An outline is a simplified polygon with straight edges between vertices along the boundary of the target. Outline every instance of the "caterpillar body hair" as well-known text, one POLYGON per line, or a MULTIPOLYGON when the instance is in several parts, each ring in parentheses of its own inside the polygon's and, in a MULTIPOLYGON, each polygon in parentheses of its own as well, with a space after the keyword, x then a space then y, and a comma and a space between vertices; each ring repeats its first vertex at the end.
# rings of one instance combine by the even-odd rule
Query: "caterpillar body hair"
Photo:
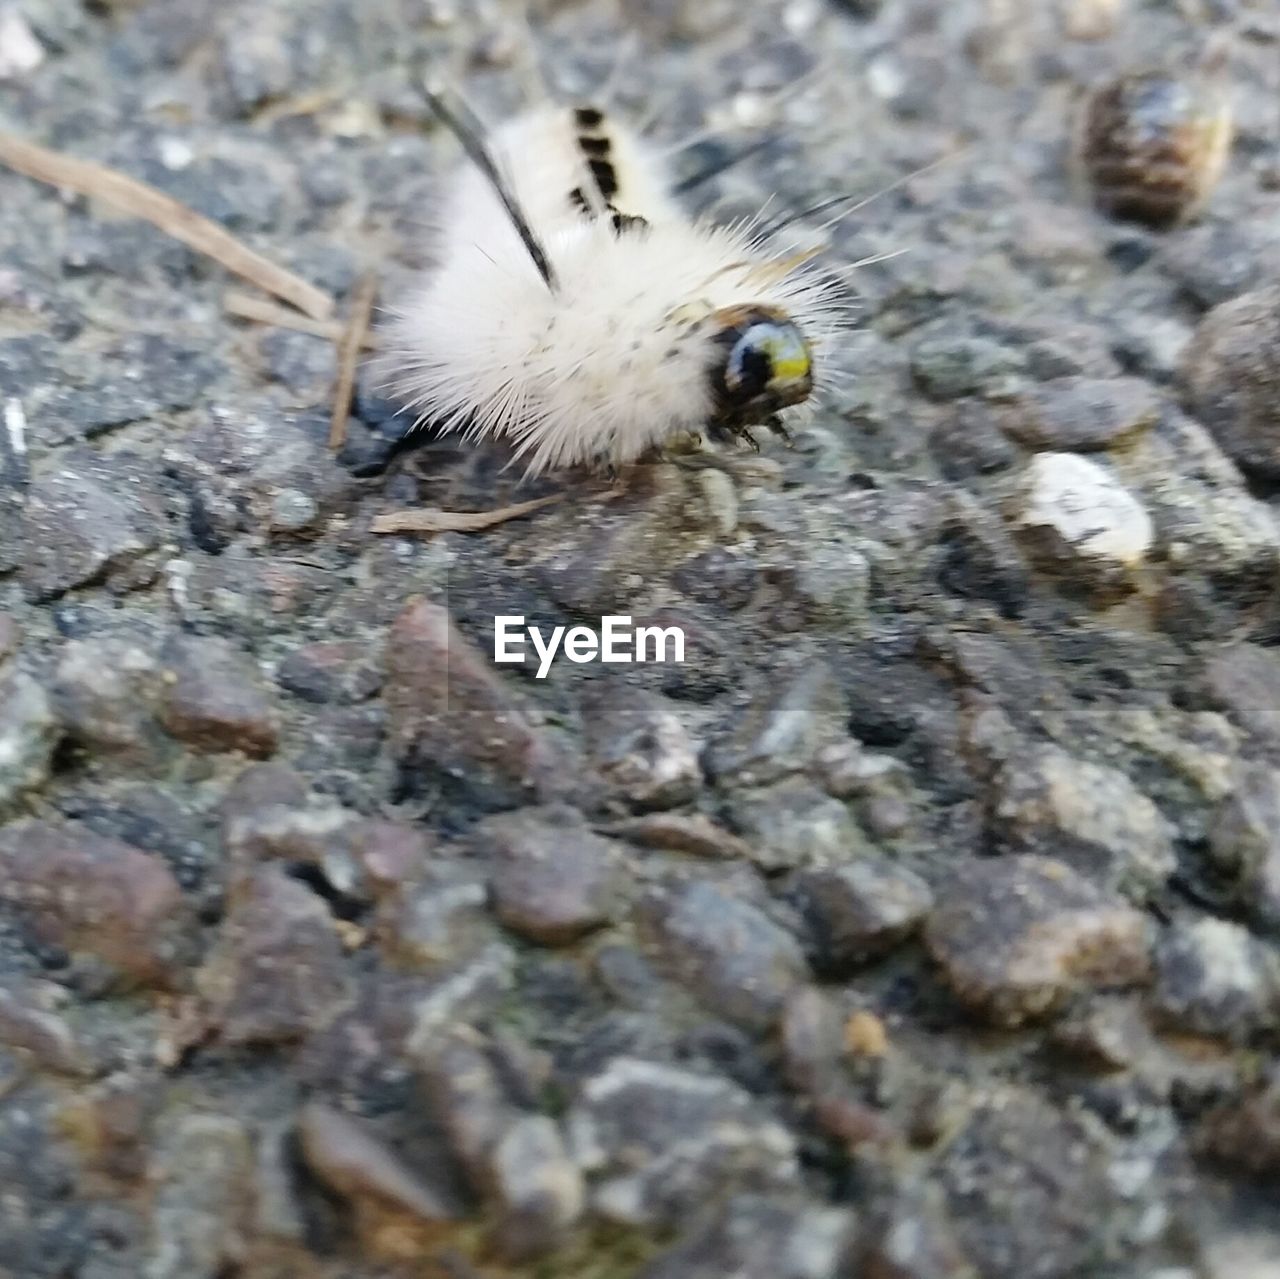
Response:
POLYGON ((596 107, 543 106, 511 119, 481 143, 450 119, 476 163, 462 168, 443 205, 437 230, 436 265, 396 313, 387 333, 384 371, 393 393, 435 429, 505 439, 529 475, 586 462, 620 466, 646 456, 676 434, 702 434, 754 444, 753 426, 787 434, 782 415, 810 401, 844 313, 835 284, 806 266, 811 255, 772 249, 749 224, 724 227, 688 219, 674 197, 661 158, 644 139, 596 107))

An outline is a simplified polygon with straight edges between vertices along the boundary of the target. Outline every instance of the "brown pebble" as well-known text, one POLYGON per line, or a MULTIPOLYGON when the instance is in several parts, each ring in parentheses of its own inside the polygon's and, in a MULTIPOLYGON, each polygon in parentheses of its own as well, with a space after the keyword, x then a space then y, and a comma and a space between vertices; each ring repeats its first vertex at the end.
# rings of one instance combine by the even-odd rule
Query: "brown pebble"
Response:
POLYGON ((167 733, 198 751, 213 753, 240 751, 255 758, 272 755, 278 746, 279 726, 275 704, 263 686, 252 661, 223 640, 206 637, 181 637, 168 644, 163 655, 167 687, 160 718, 167 733))
POLYGON ((969 863, 938 891, 939 904, 925 925, 925 944, 959 998, 994 1023, 1010 1027, 1050 1013, 1072 994, 1090 989, 1115 988, 1144 983, 1151 975, 1150 939, 1146 917, 1119 898, 1108 896, 1062 862, 1029 854, 969 863))
POLYGON ((16 822, 0 830, 0 901, 19 909, 31 931, 47 943, 101 959, 128 983, 173 985, 190 932, 190 923, 177 881, 164 860, 117 840, 103 837, 73 823, 58 825, 38 821, 16 822))
POLYGON ((276 1043, 300 1039, 310 1031, 328 1024, 351 999, 350 983, 334 921, 324 901, 276 865, 267 864, 245 875, 237 884, 218 940, 197 977, 197 985, 222 1041, 229 1044, 276 1043))
POLYGON ((490 886, 496 915, 507 928, 530 940, 546 945, 565 945, 608 922, 615 911, 620 883, 617 847, 588 829, 574 809, 547 807, 487 818, 474 829, 473 840, 478 850, 490 859, 490 886))
POLYGON ((356 1118, 316 1101, 303 1106, 298 1122, 299 1147, 309 1169, 335 1193, 351 1201, 374 1199, 386 1206, 428 1222, 443 1222, 454 1216, 449 1206, 363 1124, 356 1118))
POLYGON ((1241 1091, 1240 1095, 1228 1098, 1204 1116, 1198 1125, 1193 1139, 1196 1149, 1213 1161, 1254 1178, 1273 1179, 1280 1175, 1280 1083, 1273 1079, 1241 1091))
POLYGON ((842 1093, 832 1092, 819 1097, 815 1103, 814 1116, 820 1128, 831 1136, 843 1142, 852 1150, 867 1147, 889 1148, 899 1143, 900 1137, 888 1119, 878 1111, 842 1093))
POLYGON ((557 741, 535 722, 530 708, 496 672, 490 658, 457 630, 447 609, 420 598, 409 603, 393 624, 387 641, 385 698, 391 747, 409 774, 422 770, 432 778, 450 777, 496 807, 532 797, 550 799, 573 791, 580 781, 580 769, 566 761, 557 741))
POLYGON ((1188 74, 1179 76, 1153 71, 1125 75, 1094 90, 1085 101, 1079 139, 1080 160, 1100 209, 1113 217, 1137 221, 1156 227, 1168 227, 1190 218, 1204 205, 1225 169, 1233 134, 1232 112, 1227 98, 1211 78, 1188 74))
POLYGON ((1272 482, 1280 477, 1280 286, 1271 284, 1221 303, 1205 315, 1183 354, 1181 375, 1190 409, 1237 465, 1272 482))

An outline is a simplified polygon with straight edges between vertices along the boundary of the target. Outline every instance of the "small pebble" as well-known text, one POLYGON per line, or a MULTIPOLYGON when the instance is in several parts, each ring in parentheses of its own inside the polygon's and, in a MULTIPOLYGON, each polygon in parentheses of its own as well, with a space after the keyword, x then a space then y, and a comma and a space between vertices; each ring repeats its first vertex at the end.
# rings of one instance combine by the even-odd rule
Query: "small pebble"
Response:
POLYGON ((496 672, 491 659, 457 631, 447 610, 423 600, 409 602, 393 624, 387 641, 385 698, 392 749, 410 779, 419 774, 437 784, 445 778, 465 788, 477 800, 493 808, 511 806, 512 801, 534 797, 552 799, 577 789, 579 774, 552 734, 534 723, 530 709, 496 672))
POLYGON ((635 1058, 617 1057, 583 1083, 566 1119, 571 1149, 582 1167, 592 1174, 594 1209, 607 1221, 630 1226, 665 1227, 685 1221, 694 1209, 721 1197, 738 1187, 786 1189, 795 1185, 799 1176, 794 1138, 781 1124, 754 1106, 750 1095, 725 1078, 635 1058))
POLYGON ((1269 479, 1280 477, 1280 333, 1280 286, 1269 286, 1222 303, 1205 316, 1185 352, 1181 371, 1191 412, 1207 427, 1227 454, 1242 467, 1269 479))
POLYGON ((939 903, 925 924, 924 941, 947 981, 964 1003, 997 1025, 1012 1026, 1051 1014, 1068 996, 1082 990, 1123 987, 1144 982, 1150 976, 1150 940, 1143 914, 1106 896, 1063 863, 1036 856, 1020 856, 975 863, 953 875, 939 893, 939 903))
POLYGON ((1156 423, 1160 406, 1151 384, 1139 378, 1092 379, 1072 377, 1041 382, 1019 400, 1013 410, 1002 419, 1006 431, 1020 443, 1035 449, 1080 452, 1108 449, 1156 423))
POLYGON ((152 474, 141 469, 139 461, 119 454, 107 459, 75 449, 63 455, 58 468, 31 483, 25 507, 25 555, 20 572, 29 597, 38 601, 54 599, 75 588, 102 577, 113 580, 125 591, 149 576, 142 563, 159 546, 163 533, 162 503, 153 490, 152 474))
POLYGON ((45 58, 45 51, 20 11, 7 6, 0 8, 0 82, 20 80, 41 65, 45 58))
POLYGON ((855 1058, 883 1058, 889 1050, 888 1032, 882 1020, 873 1013, 863 1010, 852 1013, 844 1025, 844 1043, 846 1051, 855 1058))
POLYGON ((1054 745, 1016 750, 994 779, 994 816, 996 827, 1011 847, 1020 852, 1035 852, 1062 859, 1080 872, 1107 885, 1145 896, 1159 890, 1176 867, 1171 829, 1155 804, 1118 770, 1076 758, 1054 745))
POLYGON ((927 884, 913 872, 890 862, 869 857, 824 869, 799 871, 788 883, 788 895, 796 902, 812 929, 811 958, 818 971, 842 975, 893 950, 915 931, 933 906, 933 896, 927 884))
POLYGON ((16 671, 7 675, 0 671, 0 814, 10 807, 22 794, 39 788, 49 777, 55 752, 60 736, 59 725, 47 694, 41 685, 27 675, 16 671))
POLYGON ((680 1239, 637 1273, 636 1279, 723 1279, 731 1274, 736 1279, 838 1279, 848 1273, 855 1249, 856 1222, 851 1211, 841 1208, 796 1203, 785 1197, 772 1198, 758 1194, 742 1194, 716 1209, 706 1221, 696 1216, 685 1226, 680 1239))
POLYGON ((448 1220, 456 1214, 438 1194, 409 1168, 358 1119, 315 1100, 302 1107, 298 1120, 299 1150, 309 1169, 332 1191, 349 1201, 374 1200, 394 1209, 432 1223, 448 1220))
POLYGON ((698 758, 699 746, 669 701, 604 682, 583 700, 584 730, 588 752, 600 774, 632 808, 641 810, 671 808, 692 800, 702 785, 702 770, 698 758))
POLYGON ((328 1023, 353 997, 342 946, 329 911, 322 899, 284 872, 280 866, 267 864, 248 873, 236 885, 217 940, 195 980, 209 1019, 223 1042, 233 1045, 289 1043, 328 1023))
POLYGON ((166 688, 159 718, 169 734, 197 750, 207 752, 241 751, 250 756, 273 755, 279 740, 279 723, 276 705, 261 680, 255 665, 227 641, 211 637, 183 636, 171 640, 162 654, 166 688))
POLYGON ((695 881, 653 895, 646 904, 646 921, 658 943, 657 959, 718 1013, 751 1028, 764 1030, 774 1023, 790 993, 802 984, 808 971, 798 942, 751 902, 737 898, 711 882, 695 881))
POLYGON ((617 847, 585 827, 579 815, 572 810, 542 809, 488 818, 472 830, 473 846, 490 862, 494 909, 500 921, 522 937, 547 945, 564 945, 607 923, 617 906, 620 863, 617 847))
POLYGON ((1207 658, 1197 693, 1210 707, 1222 710, 1230 720, 1244 729, 1254 746, 1265 750, 1280 749, 1280 654, 1273 648, 1246 642, 1236 642, 1214 648, 1207 658))
POLYGON ((1084 41, 1096 41, 1106 39, 1112 35, 1124 10, 1126 0, 1060 0, 1060 12, 1064 34, 1070 39, 1084 41))
POLYGON ((1237 881, 1240 904, 1257 926, 1272 935, 1280 933, 1280 770, 1262 764, 1250 764, 1241 771, 1234 790, 1221 805, 1210 828, 1209 848, 1217 866, 1237 881))
POLYGON ((842 862, 863 851, 867 842, 845 805, 805 779, 793 778, 765 788, 735 793, 730 810, 733 824, 751 850, 752 861, 768 872, 808 865, 819 866, 842 862))
POLYGON ((1014 531, 1041 562, 1084 584, 1102 584, 1142 562, 1154 543, 1154 528, 1150 515, 1140 502, 1104 466, 1074 453, 1037 453, 1021 476, 1012 513, 1014 531))
POLYGON ((164 987, 176 984, 190 941, 191 920, 177 882, 164 860, 115 839, 101 837, 82 825, 24 821, 0 827, 0 900, 21 912, 36 936, 67 951, 88 953, 108 965, 123 983, 164 987))
POLYGON ((1179 1032, 1217 1036, 1241 1043, 1280 1024, 1280 956, 1236 924, 1213 918, 1203 918, 1191 923, 1175 923, 1161 939, 1156 951, 1156 982, 1151 998, 1163 1025, 1179 1032))
POLYGON ((705 754, 707 770, 714 780, 725 786, 759 786, 805 769, 821 748, 846 737, 847 708, 841 690, 829 667, 821 661, 803 660, 775 674, 760 691, 728 733, 714 741, 705 754))
POLYGON ((1132 219, 1162 228, 1194 216, 1207 201, 1227 165, 1233 134, 1232 110, 1224 89, 1212 77, 1189 74, 1175 77, 1158 71, 1125 75, 1094 90, 1085 102, 1079 142, 1081 157, 1099 208, 1113 216, 1132 219))
POLYGON ((273 531, 284 533, 300 533, 312 527, 319 517, 319 506, 310 496, 296 489, 284 488, 277 493, 271 502, 270 521, 273 531))

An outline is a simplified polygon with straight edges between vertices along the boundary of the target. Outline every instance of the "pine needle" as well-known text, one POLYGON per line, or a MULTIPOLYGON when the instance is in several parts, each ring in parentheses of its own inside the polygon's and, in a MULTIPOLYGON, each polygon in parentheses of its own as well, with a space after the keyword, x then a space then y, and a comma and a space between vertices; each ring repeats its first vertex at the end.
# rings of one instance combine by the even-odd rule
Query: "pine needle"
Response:
POLYGON ((294 306, 315 320, 325 321, 334 313, 332 297, 242 244, 224 228, 157 189, 110 168, 55 152, 0 130, 0 162, 30 178, 104 202, 125 213, 147 221, 161 231, 221 264, 224 268, 294 306))
POLYGON ((378 284, 377 273, 369 272, 362 277, 354 292, 346 324, 337 343, 337 357, 338 367, 328 442, 330 449, 336 451, 342 448, 346 441, 348 423, 357 368, 363 343, 368 333, 378 284))
MULTIPOLYGON (((346 326, 337 320, 315 320, 267 298, 230 289, 223 297, 224 312, 238 318, 319 337, 336 343, 342 339, 346 326)), ((375 350, 379 344, 375 333, 366 333, 362 345, 365 350, 375 350)))
POLYGON ((480 531, 516 519, 562 500, 565 494, 557 493, 485 512, 450 512, 437 509, 423 509, 390 513, 375 517, 370 529, 375 533, 390 534, 409 532, 435 533, 452 531, 465 532, 480 531))

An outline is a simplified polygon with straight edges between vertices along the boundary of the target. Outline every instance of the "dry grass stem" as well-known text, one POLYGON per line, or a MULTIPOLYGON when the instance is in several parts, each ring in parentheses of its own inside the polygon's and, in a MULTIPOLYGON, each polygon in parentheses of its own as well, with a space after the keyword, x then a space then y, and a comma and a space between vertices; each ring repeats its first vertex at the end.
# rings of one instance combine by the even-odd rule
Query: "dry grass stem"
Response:
POLYGON ((424 509, 390 513, 376 517, 371 525, 373 533, 388 534, 411 532, 431 533, 452 531, 467 532, 480 531, 513 520, 560 501, 566 495, 558 493, 483 512, 451 512, 434 509, 424 509))
POLYGON ((346 324, 337 343, 337 361, 338 365, 328 443, 331 450, 339 450, 345 443, 349 416, 358 362, 363 344, 368 333, 378 284, 377 273, 369 272, 362 277, 354 292, 346 324))
POLYGON ((110 168, 55 152, 0 130, 0 162, 33 179, 101 201, 121 211, 147 221, 161 231, 218 262, 222 267, 294 306, 317 321, 327 320, 334 312, 332 297, 242 244, 226 230, 175 199, 150 186, 110 168))
MULTIPOLYGON (((345 326, 337 320, 316 320, 261 295, 229 290, 223 297, 223 311, 234 317, 319 337, 334 342, 341 340, 345 326)), ((371 337, 366 339, 366 345, 372 347, 374 343, 371 337)))

